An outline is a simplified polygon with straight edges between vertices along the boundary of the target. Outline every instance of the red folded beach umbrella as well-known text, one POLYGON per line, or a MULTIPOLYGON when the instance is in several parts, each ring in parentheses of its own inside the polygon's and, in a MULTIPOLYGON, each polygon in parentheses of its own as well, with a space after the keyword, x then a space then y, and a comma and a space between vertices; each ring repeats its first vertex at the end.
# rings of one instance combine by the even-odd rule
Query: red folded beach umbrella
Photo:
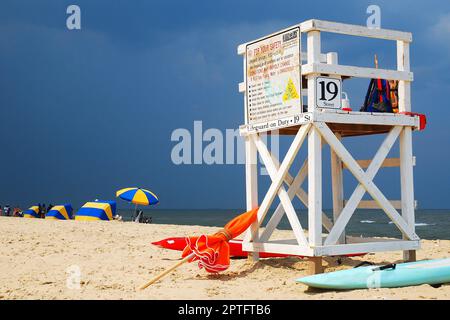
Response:
POLYGON ((187 245, 182 254, 182 257, 192 256, 189 262, 198 261, 199 268, 205 268, 207 272, 215 273, 226 270, 229 266, 230 260, 230 252, 229 241, 244 232, 256 219, 257 213, 257 209, 253 210, 240 215, 228 222, 222 230, 212 235, 202 235, 198 237, 190 237, 186 238, 187 245))
POLYGON ((207 272, 215 273, 226 270, 229 266, 230 260, 230 254, 229 241, 243 233, 256 220, 258 207, 236 217, 226 224, 223 229, 212 235, 204 235, 186 238, 187 245, 183 251, 182 255, 183 259, 179 262, 150 281, 139 289, 144 289, 184 263, 189 262, 198 261, 199 268, 204 268, 207 272))
MULTIPOLYGON (((182 251, 186 248, 187 243, 185 237, 172 237, 150 243, 159 247, 171 250, 182 251)), ((242 246, 242 240, 237 239, 229 240, 230 257, 241 257, 243 258, 248 257, 249 252, 243 251, 242 246)), ((288 254, 284 254, 267 252, 259 252, 259 258, 274 258, 293 257, 304 258, 304 256, 288 254)), ((367 253, 355 253, 353 254, 346 254, 342 256, 349 257, 362 256, 367 253)))
MULTIPOLYGON (((185 237, 171 237, 173 238, 168 238, 154 242, 152 244, 159 247, 171 250, 182 251, 186 248, 187 242, 185 237)), ((248 257, 248 252, 242 250, 242 240, 235 239, 229 241, 229 246, 230 254, 229 252, 230 257, 241 257, 243 258, 248 257)), ((280 254, 267 252, 260 252, 259 255, 260 258, 273 258, 293 256, 295 255, 284 254, 280 254)))

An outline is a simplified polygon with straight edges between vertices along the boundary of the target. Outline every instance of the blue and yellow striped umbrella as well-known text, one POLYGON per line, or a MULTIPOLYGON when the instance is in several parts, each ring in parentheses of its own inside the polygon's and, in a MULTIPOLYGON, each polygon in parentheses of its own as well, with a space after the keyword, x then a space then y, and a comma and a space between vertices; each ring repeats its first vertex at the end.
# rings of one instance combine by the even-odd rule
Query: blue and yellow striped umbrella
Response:
POLYGON ((158 203, 159 201, 158 197, 155 194, 148 190, 135 187, 133 188, 125 188, 120 190, 116 192, 116 197, 119 197, 124 200, 133 203, 137 205, 153 205, 158 203))
POLYGON ((71 220, 72 218, 73 207, 69 204, 64 204, 66 205, 59 205, 52 207, 50 211, 48 211, 45 217, 45 219, 64 220, 71 220))
POLYGON ((37 206, 33 206, 28 209, 29 210, 24 211, 23 216, 25 218, 39 218, 39 207, 37 206))

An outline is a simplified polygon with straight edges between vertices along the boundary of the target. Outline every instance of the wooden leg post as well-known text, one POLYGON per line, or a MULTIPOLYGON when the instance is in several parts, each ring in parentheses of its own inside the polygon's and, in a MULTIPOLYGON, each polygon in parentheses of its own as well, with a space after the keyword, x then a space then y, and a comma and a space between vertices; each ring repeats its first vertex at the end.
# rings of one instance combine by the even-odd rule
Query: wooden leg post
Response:
MULTIPOLYGON (((321 142, 321 137, 318 131, 313 126, 309 132, 308 149, 308 194, 309 192, 308 205, 309 244, 311 247, 322 246, 322 165, 321 142)), ((311 257, 309 260, 309 274, 317 274, 323 272, 322 263, 322 257, 311 257)))
MULTIPOLYGON (((413 167, 412 144, 411 128, 408 127, 403 129, 400 135, 400 160, 401 182, 401 189, 402 215, 412 230, 415 230, 414 196, 413 177, 413 167)), ((414 250, 403 251, 403 258, 405 261, 412 262, 416 260, 416 254, 414 250)), ((403 239, 407 238, 404 234, 403 239)))
MULTIPOLYGON (((331 147, 330 149, 331 157, 331 169, 332 181, 333 217, 333 221, 335 224, 337 220, 343 209, 344 200, 343 183, 343 176, 342 171, 343 169, 341 160, 336 154, 331 147)), ((337 243, 341 244, 345 244, 345 228, 338 240, 337 243)), ((336 137, 341 140, 340 134, 336 133, 336 137)))
MULTIPOLYGON (((246 160, 245 164, 246 182, 246 202, 247 210, 251 210, 258 206, 258 194, 257 159, 257 150, 255 145, 252 140, 248 137, 246 137, 245 144, 245 154, 246 160)), ((254 252, 248 254, 248 259, 254 262, 259 261, 259 253, 254 252)), ((258 222, 253 223, 253 224, 248 232, 254 231, 258 237, 258 233, 255 229, 259 228, 258 222)))
POLYGON ((403 258, 405 262, 415 262, 416 260, 416 250, 408 250, 403 252, 403 258))
MULTIPOLYGON (((414 198, 413 171, 412 137, 412 127, 404 127, 400 135, 400 160, 401 182, 401 191, 402 215, 414 233, 415 227, 414 198)), ((397 69, 400 71, 410 71, 410 52, 409 43, 404 41, 397 41, 397 69)), ((411 111, 411 85, 410 81, 399 81, 398 89, 399 99, 399 112, 411 111)), ((416 260, 416 252, 413 250, 403 251, 403 260, 412 262, 416 260)), ((404 234, 402 238, 407 238, 404 234)))
POLYGON ((312 257, 308 258, 308 273, 309 275, 313 275, 323 273, 322 258, 323 257, 312 257))

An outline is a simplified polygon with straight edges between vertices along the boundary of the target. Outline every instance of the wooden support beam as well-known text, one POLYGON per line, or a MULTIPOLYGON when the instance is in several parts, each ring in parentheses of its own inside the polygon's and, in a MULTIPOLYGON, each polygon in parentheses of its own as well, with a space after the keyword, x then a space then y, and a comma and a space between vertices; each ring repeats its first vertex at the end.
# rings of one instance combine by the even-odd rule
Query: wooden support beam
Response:
MULTIPOLYGON (((318 64, 322 62, 320 62, 321 54, 321 36, 319 31, 312 31, 307 33, 307 60, 308 64, 318 64)), ((308 112, 312 112, 315 110, 316 78, 319 74, 310 73, 307 77, 308 91, 308 112)), ((302 75, 303 73, 303 65, 302 67, 302 75)))
POLYGON ((391 80, 413 81, 413 73, 408 71, 400 71, 385 69, 381 69, 362 67, 351 66, 341 65, 334 65, 319 63, 309 63, 302 66, 302 75, 319 74, 337 75, 347 77, 370 78, 379 78, 391 80))
MULTIPOLYGON (((357 207, 359 209, 380 209, 380 207, 376 201, 372 200, 364 200, 360 201, 357 207)), ((389 201, 394 208, 397 209, 402 209, 402 204, 401 200, 389 200, 389 201)), ((349 201, 347 200, 346 200, 343 201, 345 207, 349 201)), ((417 201, 414 201, 414 208, 418 207, 417 206, 417 201)))
MULTIPOLYGON (((398 86, 399 110, 401 112, 407 111, 405 112, 411 111, 411 81, 414 79, 396 79, 400 80, 398 86)), ((402 41, 397 41, 397 70, 400 72, 410 72, 410 56, 409 43, 402 41)))
MULTIPOLYGON (((401 187, 401 209, 402 215, 405 220, 413 231, 415 230, 415 215, 414 208, 415 210, 413 173, 412 156, 412 131, 410 127, 405 127, 400 135, 400 155, 401 163, 400 167, 401 187)), ((415 259, 415 253, 411 253, 410 251, 404 251, 404 260, 409 261, 415 259)), ((402 236, 406 239, 406 234, 402 236)))
POLYGON ((378 238, 373 241, 365 241, 365 238, 360 239, 361 242, 355 243, 351 241, 348 236, 347 244, 342 244, 330 245, 317 248, 316 249, 314 254, 319 255, 331 256, 349 254, 353 253, 374 252, 392 251, 413 250, 420 248, 420 240, 383 240, 378 238))
POLYGON ((416 262, 417 257, 416 256, 416 250, 407 250, 403 251, 403 260, 406 262, 416 262))
MULTIPOLYGON (((412 152, 412 129, 408 127, 405 127, 400 136, 400 163, 401 181, 402 215, 413 231, 415 230, 414 197, 413 169, 412 152)), ((400 71, 406 72, 410 71, 410 47, 408 42, 404 41, 397 41, 397 69, 400 71)), ((400 81, 398 85, 399 105, 399 111, 402 112, 406 111, 407 112, 412 110, 411 105, 411 81, 400 81)), ((409 261, 413 261, 417 258, 414 250, 407 250, 403 252, 404 260, 409 261)), ((406 238, 405 234, 402 238, 406 238)))
POLYGON ((412 42, 412 35, 410 32, 406 32, 394 30, 369 28, 362 26, 335 22, 320 20, 312 19, 301 23, 300 26, 302 32, 308 32, 314 30, 333 33, 355 36, 365 37, 388 40, 399 40, 407 42, 412 42))
POLYGON ((309 244, 311 247, 320 246, 322 245, 322 161, 321 138, 319 133, 313 126, 309 132, 308 141, 308 195, 309 199, 308 204, 308 222, 309 244))
MULTIPOLYGON (((381 166, 382 167, 400 167, 400 158, 386 158, 383 162, 381 166)), ((356 160, 360 167, 364 169, 368 168, 372 160, 356 160)), ((346 164, 342 164, 342 165, 344 169, 349 169, 344 165, 346 164)))
POLYGON ((308 273, 309 275, 313 275, 323 273, 324 269, 323 268, 322 261, 322 257, 309 257, 308 260, 308 273))
MULTIPOLYGON (((258 183, 257 160, 257 150, 255 145, 253 141, 247 136, 245 139, 245 164, 246 186, 246 206, 248 211, 252 210, 258 206, 258 183)), ((257 222, 254 222, 250 228, 247 232, 249 236, 253 233, 255 235, 255 239, 258 239, 258 231, 259 227, 257 222)), ((259 254, 257 252, 249 253, 249 260, 256 262, 259 258, 259 254)))
MULTIPOLYGON (((342 169, 343 167, 342 161, 330 147, 331 161, 331 170, 332 190, 333 212, 333 221, 336 222, 343 209, 344 203, 343 175, 342 169)), ((337 242, 341 244, 345 243, 345 228, 342 233, 337 242)), ((341 136, 337 132, 336 137, 341 141, 341 136)))

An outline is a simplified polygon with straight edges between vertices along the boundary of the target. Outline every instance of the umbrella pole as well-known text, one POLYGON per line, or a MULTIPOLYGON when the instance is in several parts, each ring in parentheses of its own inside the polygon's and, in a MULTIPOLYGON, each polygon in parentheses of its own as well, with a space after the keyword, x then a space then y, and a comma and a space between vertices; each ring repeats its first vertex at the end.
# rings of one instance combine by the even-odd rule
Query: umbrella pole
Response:
POLYGON ((136 216, 137 218, 137 206, 139 205, 135 204, 135 208, 132 216, 133 217, 132 220, 134 223, 136 216))
POLYGON ((193 253, 190 254, 178 262, 171 267, 167 269, 161 273, 145 284, 140 287, 139 290, 143 290, 154 283, 180 266, 188 261, 196 255, 193 253))

